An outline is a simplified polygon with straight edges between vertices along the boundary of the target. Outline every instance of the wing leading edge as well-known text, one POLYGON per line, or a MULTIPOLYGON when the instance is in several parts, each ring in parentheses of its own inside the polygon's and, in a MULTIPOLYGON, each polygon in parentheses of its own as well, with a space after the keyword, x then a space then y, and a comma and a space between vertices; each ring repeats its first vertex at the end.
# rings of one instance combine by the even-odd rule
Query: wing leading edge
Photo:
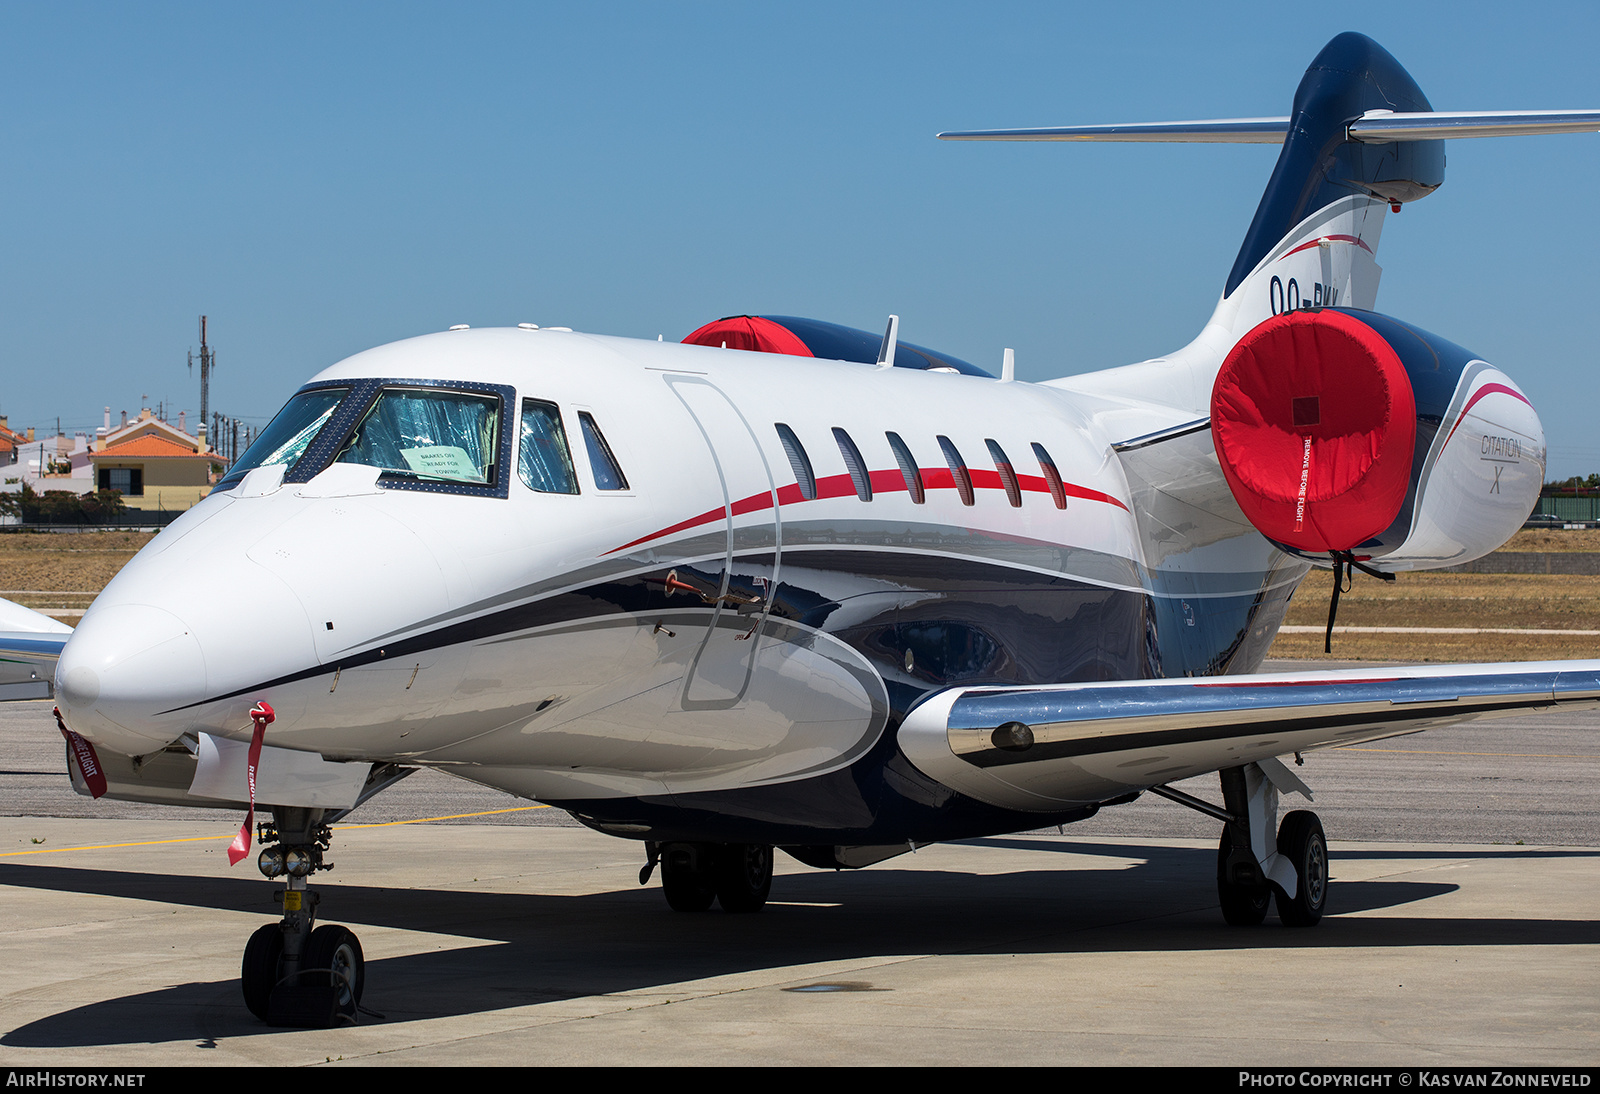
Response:
POLYGON ((1478 718, 1600 704, 1600 660, 1586 660, 1245 675, 1228 677, 1056 685, 1030 688, 988 687, 952 688, 928 698, 908 715, 898 734, 902 748, 917 767, 950 787, 993 805, 1032 811, 1059 810, 1066 804, 1090 803, 1209 772, 1294 753, 1385 738, 1478 718))

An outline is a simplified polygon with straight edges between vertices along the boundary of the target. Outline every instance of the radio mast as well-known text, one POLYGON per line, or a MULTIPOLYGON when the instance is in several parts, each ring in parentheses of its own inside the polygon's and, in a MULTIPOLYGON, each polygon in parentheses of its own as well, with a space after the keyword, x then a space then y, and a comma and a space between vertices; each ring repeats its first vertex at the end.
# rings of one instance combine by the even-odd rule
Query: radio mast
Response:
MULTIPOLYGON (((209 382, 210 374, 215 365, 215 356, 207 341, 207 317, 203 314, 199 319, 200 345, 199 359, 201 372, 201 400, 199 422, 203 429, 207 423, 209 418, 209 382)), ((191 349, 188 362, 191 374, 195 363, 195 354, 191 349)))

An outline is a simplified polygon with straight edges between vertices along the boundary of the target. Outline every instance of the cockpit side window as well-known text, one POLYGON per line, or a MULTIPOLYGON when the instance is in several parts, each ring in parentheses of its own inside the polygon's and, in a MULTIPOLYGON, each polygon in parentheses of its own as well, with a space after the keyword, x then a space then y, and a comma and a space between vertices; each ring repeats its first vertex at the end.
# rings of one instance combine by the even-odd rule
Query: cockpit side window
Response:
POLYGON ((604 491, 624 491, 629 489, 627 480, 593 417, 587 411, 579 411, 579 417, 591 469, 598 489, 604 491))
POLYGON ((382 467, 384 479, 494 486, 498 477, 500 402, 499 397, 438 388, 396 388, 384 388, 338 454, 336 462, 382 467))
POLYGON ((578 484, 559 409, 555 404, 533 399, 523 399, 520 444, 519 474, 524 484, 536 492, 571 494, 579 493, 578 484))

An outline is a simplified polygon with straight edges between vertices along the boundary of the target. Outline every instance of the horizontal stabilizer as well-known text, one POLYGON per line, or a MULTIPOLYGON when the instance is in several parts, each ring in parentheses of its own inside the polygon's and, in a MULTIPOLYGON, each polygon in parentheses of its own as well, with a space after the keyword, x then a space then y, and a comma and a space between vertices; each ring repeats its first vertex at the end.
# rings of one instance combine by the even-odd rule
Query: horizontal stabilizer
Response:
MULTIPOLYGON (((1367 144, 1432 139, 1600 132, 1600 110, 1452 112, 1396 112, 1373 109, 1348 124, 1348 138, 1367 144)), ((1287 117, 1270 117, 1040 128, 948 132, 937 134, 941 140, 1056 141, 1282 144, 1291 120, 1287 117)))
POLYGON ((1287 132, 1290 119, 1286 117, 1270 117, 1040 128, 946 132, 938 134, 940 140, 1140 142, 1281 144, 1287 132))
POLYGON ((1373 143, 1450 138, 1511 136, 1590 132, 1600 131, 1600 110, 1570 110, 1563 111, 1422 112, 1412 113, 1369 111, 1348 126, 1349 137, 1364 143, 1373 143))

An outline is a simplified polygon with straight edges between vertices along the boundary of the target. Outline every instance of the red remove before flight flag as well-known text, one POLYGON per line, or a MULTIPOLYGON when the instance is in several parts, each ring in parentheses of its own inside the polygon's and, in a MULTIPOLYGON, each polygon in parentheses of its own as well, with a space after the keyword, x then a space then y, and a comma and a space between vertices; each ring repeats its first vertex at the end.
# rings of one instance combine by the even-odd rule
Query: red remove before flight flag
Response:
POLYGON ((235 865, 249 854, 254 824, 257 773, 261 750, 266 726, 275 720, 275 713, 269 704, 263 701, 257 703, 250 711, 254 726, 247 762, 247 777, 249 804, 246 818, 228 851, 230 864, 235 865))
POLYGON ((67 728, 58 707, 52 710, 59 728, 67 742, 70 754, 90 791, 93 798, 97 799, 107 792, 107 782, 96 753, 91 742, 67 728))

